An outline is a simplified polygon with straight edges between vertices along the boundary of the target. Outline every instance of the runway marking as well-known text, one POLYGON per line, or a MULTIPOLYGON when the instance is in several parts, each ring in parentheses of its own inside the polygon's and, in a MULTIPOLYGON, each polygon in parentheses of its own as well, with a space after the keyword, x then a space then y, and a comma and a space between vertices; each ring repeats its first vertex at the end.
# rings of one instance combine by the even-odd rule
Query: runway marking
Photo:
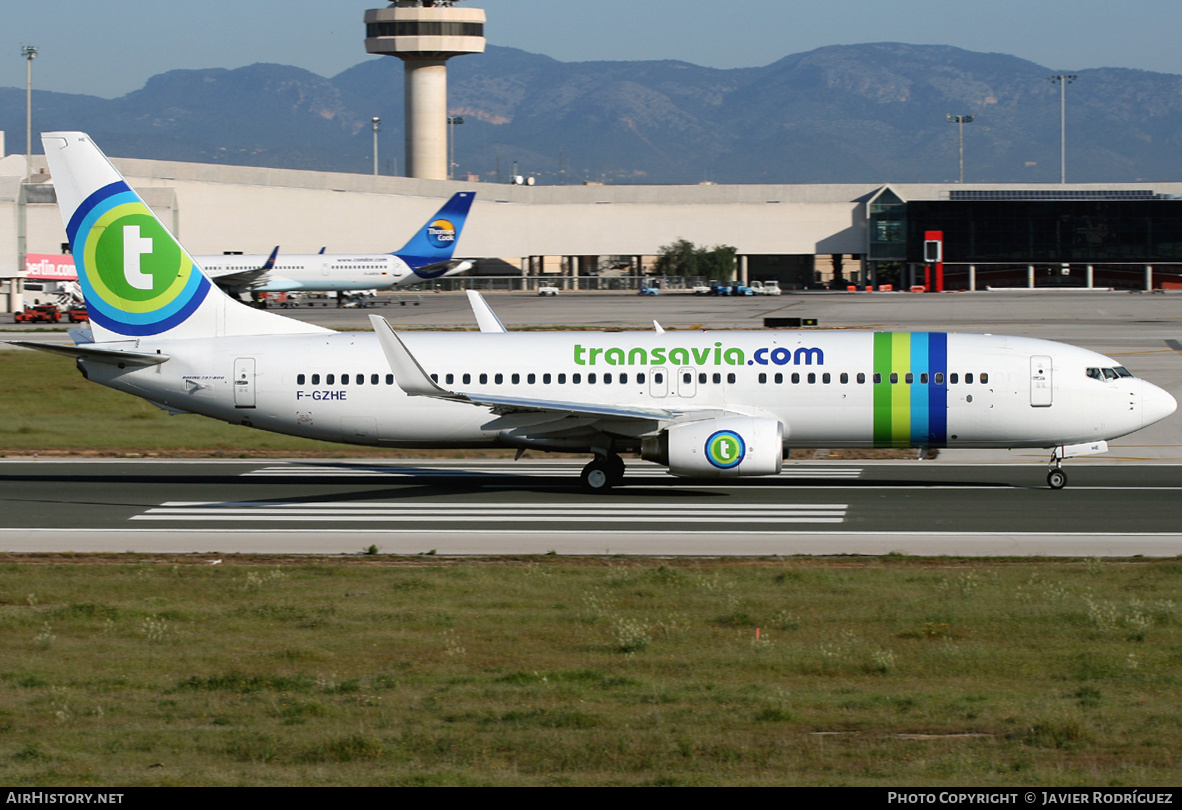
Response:
MULTIPOLYGON (((467 475, 531 476, 576 478, 583 465, 561 465, 557 464, 512 466, 500 465, 486 467, 479 464, 442 467, 409 465, 405 466, 303 465, 294 464, 264 467, 242 473, 242 477, 304 477, 315 478, 338 477, 393 477, 398 478, 457 477, 467 475)), ((861 476, 863 469, 856 467, 785 467, 777 478, 830 478, 853 479, 861 476)), ((640 478, 670 478, 669 474, 662 467, 628 467, 624 481, 640 478)))
POLYGON ((327 522, 342 523, 398 521, 420 524, 445 523, 564 523, 577 522, 581 525, 611 523, 634 524, 655 523, 674 524, 706 522, 727 524, 843 523, 848 504, 739 505, 724 507, 709 505, 692 505, 664 508, 643 504, 552 505, 528 503, 491 504, 472 502, 427 505, 419 503, 338 503, 316 504, 285 502, 205 502, 171 501, 129 518, 138 521, 252 522, 327 522))

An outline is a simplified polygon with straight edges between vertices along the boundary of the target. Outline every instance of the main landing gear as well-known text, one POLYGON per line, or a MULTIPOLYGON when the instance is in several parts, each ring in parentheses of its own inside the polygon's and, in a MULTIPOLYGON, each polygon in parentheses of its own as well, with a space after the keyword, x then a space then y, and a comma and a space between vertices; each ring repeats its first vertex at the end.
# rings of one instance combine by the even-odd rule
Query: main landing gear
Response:
POLYGON ((625 470, 625 463, 619 455, 613 453, 606 456, 597 456, 584 467, 580 476, 582 486, 585 490, 593 492, 604 492, 623 481, 625 470))

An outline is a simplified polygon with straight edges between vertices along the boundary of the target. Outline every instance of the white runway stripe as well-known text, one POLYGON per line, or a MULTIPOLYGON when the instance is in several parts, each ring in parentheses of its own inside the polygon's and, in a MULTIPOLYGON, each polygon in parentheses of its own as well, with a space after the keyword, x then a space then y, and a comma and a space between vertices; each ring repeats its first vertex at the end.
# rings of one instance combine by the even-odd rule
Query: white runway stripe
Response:
POLYGON ((643 504, 581 505, 552 505, 523 503, 491 504, 472 502, 427 505, 419 503, 339 503, 311 504, 284 502, 165 502, 131 518, 140 521, 246 522, 411 522, 415 524, 448 523, 530 523, 557 522, 642 524, 647 523, 681 524, 702 522, 727 524, 842 523, 847 509, 847 504, 802 504, 714 506, 710 505, 690 505, 673 508, 656 508, 643 504))
MULTIPOLYGON (((307 477, 319 479, 329 477, 454 477, 470 474, 486 474, 577 478, 582 465, 564 465, 556 464, 483 467, 477 463, 470 466, 450 466, 446 467, 414 466, 405 467, 393 466, 371 467, 280 465, 260 468, 243 473, 242 477, 307 477)), ((856 478, 861 475, 861 468, 818 467, 784 468, 779 477, 786 478, 856 478)), ((670 477, 663 467, 628 467, 624 481, 640 478, 670 477)))

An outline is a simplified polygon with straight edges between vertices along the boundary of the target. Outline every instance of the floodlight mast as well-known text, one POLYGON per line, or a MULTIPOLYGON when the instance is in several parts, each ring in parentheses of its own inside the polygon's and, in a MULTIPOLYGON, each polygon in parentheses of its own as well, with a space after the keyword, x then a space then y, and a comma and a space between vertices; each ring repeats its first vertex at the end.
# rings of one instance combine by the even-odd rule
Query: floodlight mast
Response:
POLYGON ((31 68, 33 60, 38 55, 38 47, 34 45, 27 45, 21 44, 21 56, 27 60, 26 93, 26 182, 31 181, 32 171, 32 163, 31 159, 32 151, 31 98, 31 68))
POLYGON ((963 128, 964 124, 973 122, 974 115, 947 115, 946 117, 949 122, 958 124, 959 134, 959 183, 964 184, 964 153, 963 128))
POLYGON ((1060 85, 1061 95, 1061 184, 1066 184, 1066 146, 1065 105, 1066 85, 1075 81, 1079 77, 1075 74, 1056 74, 1049 77, 1052 83, 1060 85))

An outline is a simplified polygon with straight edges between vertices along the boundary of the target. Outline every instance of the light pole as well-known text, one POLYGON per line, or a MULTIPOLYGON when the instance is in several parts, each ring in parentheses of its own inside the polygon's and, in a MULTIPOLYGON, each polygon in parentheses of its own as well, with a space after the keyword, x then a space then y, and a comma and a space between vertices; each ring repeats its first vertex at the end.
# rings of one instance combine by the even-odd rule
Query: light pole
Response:
POLYGON ((455 132, 454 127, 464 123, 464 116, 449 116, 447 120, 450 136, 450 155, 447 175, 449 180, 452 179, 452 170, 455 164, 454 158, 455 142, 455 132))
POLYGON ((1049 77, 1051 82, 1060 85, 1061 91, 1061 184, 1066 184, 1066 143, 1065 110, 1065 101, 1066 85, 1076 80, 1078 76, 1074 74, 1057 74, 1049 77))
POLYGON ((963 184, 964 180, 964 157, 963 128, 964 124, 973 122, 974 115, 947 115, 946 117, 949 122, 958 124, 959 134, 959 183, 963 184))
POLYGON ((372 117, 373 141, 373 174, 378 176, 378 133, 380 130, 381 119, 377 116, 372 117))
POLYGON ((37 46, 31 45, 21 45, 21 56, 27 59, 26 102, 26 181, 31 180, 31 164, 32 144, 31 135, 32 131, 31 120, 31 69, 32 63, 38 52, 37 46))

